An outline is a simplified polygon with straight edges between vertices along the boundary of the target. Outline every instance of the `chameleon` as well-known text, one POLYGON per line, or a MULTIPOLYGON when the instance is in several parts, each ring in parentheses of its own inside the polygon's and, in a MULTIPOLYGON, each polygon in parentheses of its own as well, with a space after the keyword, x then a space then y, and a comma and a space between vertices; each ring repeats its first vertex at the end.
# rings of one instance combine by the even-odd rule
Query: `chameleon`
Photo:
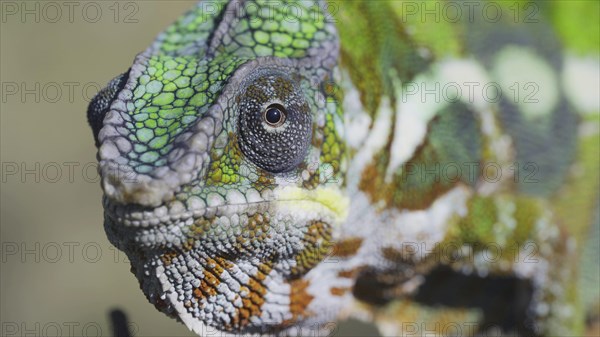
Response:
POLYGON ((381 334, 390 336, 447 335, 580 335, 598 319, 598 242, 598 93, 589 95, 597 87, 598 51, 597 35, 586 38, 585 32, 598 24, 598 3, 523 2, 218 0, 200 2, 163 31, 147 49, 136 56, 131 68, 108 83, 91 101, 86 114, 95 140, 103 193, 104 226, 109 242, 126 253, 143 294, 157 309, 200 335, 335 335, 337 320, 353 318, 375 323, 381 334))

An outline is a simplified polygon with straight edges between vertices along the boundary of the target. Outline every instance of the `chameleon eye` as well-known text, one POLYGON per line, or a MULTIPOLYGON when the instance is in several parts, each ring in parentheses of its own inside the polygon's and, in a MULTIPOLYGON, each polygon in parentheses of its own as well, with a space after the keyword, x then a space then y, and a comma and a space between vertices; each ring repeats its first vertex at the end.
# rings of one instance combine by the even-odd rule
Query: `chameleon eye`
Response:
POLYGON ((276 173, 291 171, 304 160, 307 154, 312 135, 312 120, 309 106, 301 89, 285 74, 278 71, 263 70, 247 79, 248 85, 244 87, 239 98, 238 113, 238 143, 243 155, 259 167, 269 172, 276 173))
POLYGON ((263 117, 265 121, 269 126, 274 127, 278 127, 282 126, 286 119, 286 113, 285 109, 282 105, 278 104, 272 104, 266 109, 263 117))

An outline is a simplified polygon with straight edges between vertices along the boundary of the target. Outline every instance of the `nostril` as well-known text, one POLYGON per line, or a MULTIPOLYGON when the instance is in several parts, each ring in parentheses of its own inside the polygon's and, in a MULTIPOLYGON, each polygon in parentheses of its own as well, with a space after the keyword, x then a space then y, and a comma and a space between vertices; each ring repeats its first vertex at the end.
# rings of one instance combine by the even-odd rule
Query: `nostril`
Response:
POLYGON ((129 71, 120 75, 111 80, 106 87, 99 91, 90 102, 87 112, 88 123, 92 129, 96 145, 97 147, 99 144, 98 139, 98 135, 103 125, 104 118, 114 100, 125 85, 129 76, 129 71))
POLYGON ((129 205, 135 204, 142 207, 158 207, 163 203, 172 200, 174 196, 174 187, 170 185, 166 181, 139 174, 134 174, 126 178, 115 173, 114 169, 110 171, 105 170, 101 173, 102 179, 102 186, 106 197, 113 202, 118 204, 129 205))

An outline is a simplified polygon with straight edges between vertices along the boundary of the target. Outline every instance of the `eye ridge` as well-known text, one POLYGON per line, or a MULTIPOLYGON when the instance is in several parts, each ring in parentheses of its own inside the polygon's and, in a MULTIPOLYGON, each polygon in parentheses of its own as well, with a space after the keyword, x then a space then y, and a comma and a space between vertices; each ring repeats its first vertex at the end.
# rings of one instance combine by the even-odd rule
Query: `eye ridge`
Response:
POLYGON ((263 115, 263 121, 268 125, 272 127, 278 127, 282 126, 285 122, 287 118, 287 111, 284 106, 280 104, 275 103, 270 105, 264 110, 263 115))

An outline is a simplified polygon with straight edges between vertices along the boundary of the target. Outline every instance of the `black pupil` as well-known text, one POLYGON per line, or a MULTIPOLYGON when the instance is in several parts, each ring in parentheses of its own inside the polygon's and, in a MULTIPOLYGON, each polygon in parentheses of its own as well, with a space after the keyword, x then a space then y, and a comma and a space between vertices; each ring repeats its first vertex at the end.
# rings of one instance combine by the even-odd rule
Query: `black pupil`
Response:
POLYGON ((275 107, 269 107, 266 112, 265 117, 266 121, 271 124, 279 124, 283 117, 282 116, 283 114, 279 108, 275 107))

